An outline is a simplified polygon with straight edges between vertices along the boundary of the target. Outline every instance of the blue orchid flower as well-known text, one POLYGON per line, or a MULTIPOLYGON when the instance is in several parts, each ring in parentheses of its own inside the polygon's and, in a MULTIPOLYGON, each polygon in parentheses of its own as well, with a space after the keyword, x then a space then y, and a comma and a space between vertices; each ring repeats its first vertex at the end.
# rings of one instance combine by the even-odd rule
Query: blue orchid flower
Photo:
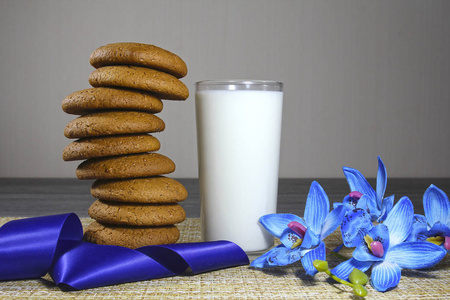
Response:
POLYGON ((372 222, 371 217, 367 212, 361 209, 356 209, 345 216, 341 226, 341 230, 344 243, 347 247, 356 247, 351 258, 335 267, 332 271, 333 274, 343 279, 347 280, 352 270, 356 268, 364 272, 372 266, 371 285, 377 290, 383 292, 398 285, 401 278, 401 268, 418 269, 429 268, 438 263, 445 256, 446 251, 439 246, 426 242, 404 242, 410 234, 413 224, 414 213, 412 204, 409 198, 403 196, 389 213, 383 223, 375 226, 372 222))
MULTIPOLYGON (((387 182, 387 174, 385 166, 379 155, 378 158, 378 167, 376 187, 376 192, 361 173, 355 169, 347 167, 343 167, 343 171, 349 185, 351 192, 344 200, 344 204, 349 203, 355 208, 361 208, 367 211, 371 215, 372 219, 380 223, 384 221, 387 215, 393 206, 394 200, 394 195, 384 198, 387 182)), ((347 204, 348 209, 352 207, 347 204)))
POLYGON ((444 248, 448 252, 450 252, 450 204, 448 196, 440 189, 434 185, 431 185, 425 192, 423 198, 423 204, 425 216, 416 214, 414 217, 413 229, 408 241, 428 241, 444 248))
POLYGON ((330 206, 328 197, 323 189, 315 180, 311 185, 307 199, 303 219, 293 214, 271 214, 260 217, 260 222, 266 230, 276 237, 280 239, 281 243, 253 261, 250 266, 262 268, 288 265, 300 260, 307 274, 314 276, 317 272, 312 262, 317 259, 324 260, 326 255, 326 248, 323 240, 330 234, 341 224, 345 210, 342 206, 329 212, 330 206))

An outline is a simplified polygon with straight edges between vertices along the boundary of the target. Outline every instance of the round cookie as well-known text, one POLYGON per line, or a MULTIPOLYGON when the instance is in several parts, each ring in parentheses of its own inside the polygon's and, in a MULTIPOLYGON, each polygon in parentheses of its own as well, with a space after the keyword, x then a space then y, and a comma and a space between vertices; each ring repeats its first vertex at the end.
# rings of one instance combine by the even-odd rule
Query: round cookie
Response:
POLYGON ((156 245, 176 243, 179 238, 180 233, 177 227, 173 225, 156 227, 140 227, 126 226, 104 225, 95 221, 86 228, 84 235, 84 240, 92 243, 104 245, 115 245, 134 249, 137 248, 150 245, 156 245))
POLYGON ((187 72, 187 67, 184 61, 177 55, 171 52, 156 46, 147 44, 126 42, 114 43, 102 46, 93 51, 90 57, 90 64, 96 68, 111 65, 132 65, 146 67, 162 71, 170 74, 178 78, 186 76, 187 72))
POLYGON ((161 112, 163 108, 163 104, 161 99, 149 93, 143 91, 100 87, 98 88, 91 88, 77 91, 69 95, 63 100, 62 105, 63 111, 69 114, 81 115, 91 113, 100 110, 140 110, 155 113, 161 112))
POLYGON ((90 159, 83 162, 77 167, 76 172, 78 179, 110 179, 127 178, 146 177, 171 173, 175 170, 175 164, 171 159, 163 155, 156 153, 147 153, 143 154, 138 154, 123 156, 100 158, 90 159))
POLYGON ((125 179, 117 180, 96 180, 91 187, 91 195, 95 198, 110 201, 142 203, 173 203, 185 200, 188 195, 186 188, 179 182, 171 178, 160 176, 155 177, 125 179))
POLYGON ((152 114, 143 112, 131 111, 105 111, 81 116, 69 122, 64 131, 64 135, 68 138, 79 138, 112 135, 128 134, 135 133, 140 133, 159 132, 165 130, 165 124, 163 120, 152 114))
POLYGON ((90 217, 103 224, 125 225, 136 226, 158 226, 171 225, 182 222, 186 216, 184 209, 180 205, 175 203, 171 204, 134 204, 115 202, 107 202, 96 200, 89 208, 88 213, 90 217))
POLYGON ((177 100, 184 100, 188 98, 189 94, 188 88, 180 80, 173 76, 163 72, 147 68, 131 66, 106 66, 95 70, 89 75, 89 83, 94 87, 118 87, 136 89, 148 91, 153 93, 164 99, 177 100))
POLYGON ((63 160, 68 161, 88 159, 102 157, 124 155, 150 152, 160 150, 160 143, 158 139, 148 134, 131 134, 129 135, 107 136, 88 138, 83 138, 75 141, 66 146, 63 152, 63 160))

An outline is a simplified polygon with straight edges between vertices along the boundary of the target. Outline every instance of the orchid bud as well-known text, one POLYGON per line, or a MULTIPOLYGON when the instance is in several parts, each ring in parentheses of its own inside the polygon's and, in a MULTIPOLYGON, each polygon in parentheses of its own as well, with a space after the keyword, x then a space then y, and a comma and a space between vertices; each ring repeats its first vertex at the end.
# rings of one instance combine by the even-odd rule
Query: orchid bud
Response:
POLYGON ((354 294, 360 297, 364 297, 367 296, 368 292, 366 288, 360 284, 356 284, 353 286, 353 290, 354 294))
POLYGON ((363 272, 360 270, 356 268, 354 268, 350 274, 349 277, 349 281, 354 284, 359 284, 363 285, 367 284, 368 280, 368 276, 363 272))
POLYGON ((313 262, 313 266, 320 272, 324 272, 328 270, 328 262, 323 260, 314 260, 313 262))

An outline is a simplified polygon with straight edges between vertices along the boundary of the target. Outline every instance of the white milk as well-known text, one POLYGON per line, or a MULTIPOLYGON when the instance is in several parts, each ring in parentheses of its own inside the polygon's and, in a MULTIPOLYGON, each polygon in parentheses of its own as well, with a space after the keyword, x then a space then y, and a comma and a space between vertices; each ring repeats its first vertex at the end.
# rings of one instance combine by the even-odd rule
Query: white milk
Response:
POLYGON ((276 212, 277 199, 283 93, 279 91, 265 91, 243 90, 228 91, 218 90, 204 90, 196 92, 196 107, 201 207, 202 236, 205 241, 220 240, 228 240, 236 243, 247 252, 255 252, 269 249, 273 244, 273 237, 259 224, 259 218, 264 215, 276 212))

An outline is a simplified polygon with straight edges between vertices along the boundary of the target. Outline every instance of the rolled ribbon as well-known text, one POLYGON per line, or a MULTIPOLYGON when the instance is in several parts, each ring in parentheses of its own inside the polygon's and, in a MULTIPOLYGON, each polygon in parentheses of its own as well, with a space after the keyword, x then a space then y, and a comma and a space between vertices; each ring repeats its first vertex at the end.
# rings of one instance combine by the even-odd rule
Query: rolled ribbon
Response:
POLYGON ((71 289, 80 290, 109 285, 146 280, 185 274, 190 270, 192 274, 196 274, 231 267, 249 264, 248 257, 240 247, 230 241, 221 241, 147 246, 135 249, 131 249, 119 246, 99 245, 82 241, 83 229, 79 218, 73 213, 66 214, 14 220, 7 223, 0 228, 0 281, 38 278, 49 273, 55 283, 63 289, 71 289))

